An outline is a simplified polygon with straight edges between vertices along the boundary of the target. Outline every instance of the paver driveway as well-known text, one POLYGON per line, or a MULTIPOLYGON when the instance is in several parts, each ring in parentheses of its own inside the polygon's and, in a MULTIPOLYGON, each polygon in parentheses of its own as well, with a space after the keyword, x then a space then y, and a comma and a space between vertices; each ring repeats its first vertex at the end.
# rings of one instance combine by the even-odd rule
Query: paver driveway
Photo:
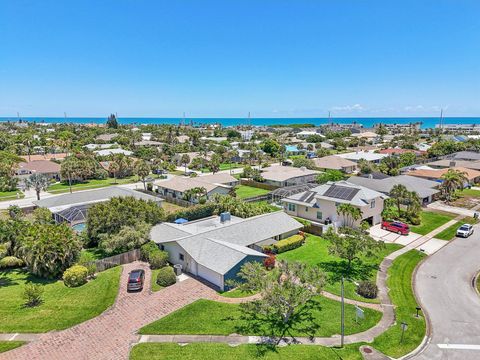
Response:
POLYGON ((132 344, 138 341, 139 337, 135 332, 140 328, 200 298, 233 302, 229 299, 221 297, 212 289, 198 281, 190 278, 155 293, 149 293, 151 273, 145 263, 135 262, 124 266, 121 278, 120 291, 114 306, 97 317, 68 329, 57 332, 52 332, 40 335, 38 340, 11 351, 0 354, 0 360, 89 360, 95 359, 104 360, 114 360, 127 359, 132 344), (135 268, 142 268, 146 269, 145 289, 138 293, 126 293, 126 287, 128 272, 135 268))

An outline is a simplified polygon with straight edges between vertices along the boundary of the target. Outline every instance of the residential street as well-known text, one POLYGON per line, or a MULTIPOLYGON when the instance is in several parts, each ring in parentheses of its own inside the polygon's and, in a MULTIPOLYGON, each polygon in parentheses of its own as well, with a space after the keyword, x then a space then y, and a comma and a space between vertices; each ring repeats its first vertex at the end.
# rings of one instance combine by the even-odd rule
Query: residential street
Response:
POLYGON ((474 233, 469 239, 457 239, 434 254, 421 264, 415 277, 415 291, 418 297, 422 308, 428 314, 431 325, 431 337, 425 350, 413 358, 424 360, 446 359, 451 360, 474 360, 480 358, 480 298, 472 285, 472 279, 480 268, 480 230, 477 225, 474 233))

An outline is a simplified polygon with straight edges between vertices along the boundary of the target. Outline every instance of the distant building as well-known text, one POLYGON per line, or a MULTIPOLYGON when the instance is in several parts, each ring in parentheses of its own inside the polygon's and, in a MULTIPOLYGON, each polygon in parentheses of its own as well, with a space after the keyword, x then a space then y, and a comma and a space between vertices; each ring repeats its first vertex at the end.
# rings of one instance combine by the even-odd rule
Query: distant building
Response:
POLYGON ((306 169, 305 167, 300 168, 288 166, 272 166, 262 169, 261 175, 265 181, 265 183, 272 186, 279 187, 289 186, 303 184, 311 182, 314 182, 316 178, 320 171, 306 169))
POLYGON ((130 156, 133 155, 133 152, 128 150, 126 150, 119 148, 115 148, 111 149, 107 149, 99 150, 94 151, 95 154, 99 156, 106 156, 118 154, 122 154, 126 156, 130 156))
POLYGON ((60 180, 60 171, 61 169, 60 165, 52 161, 46 160, 33 160, 35 161, 22 162, 18 164, 18 167, 15 173, 19 179, 24 179, 28 177, 33 174, 41 174, 45 175, 51 179, 60 180))
POLYGON ((387 154, 381 154, 371 150, 369 151, 359 151, 347 153, 340 154, 336 155, 339 156, 345 159, 347 159, 357 163, 362 159, 374 163, 378 163, 384 158, 388 156, 387 154))
POLYGON ((314 162, 315 166, 321 169, 338 170, 347 173, 354 173, 357 169, 357 163, 347 159, 334 155, 327 156, 320 158, 316 158, 312 160, 314 162))
POLYGON ((436 130, 437 129, 441 129, 442 131, 449 132, 454 132, 467 134, 474 133, 480 133, 480 124, 439 124, 435 125, 436 130))
POLYGON ((378 128, 381 124, 382 125, 392 134, 400 134, 405 132, 414 131, 420 131, 421 129, 422 122, 410 122, 412 123, 404 124, 399 124, 378 123, 374 125, 374 128, 378 128))

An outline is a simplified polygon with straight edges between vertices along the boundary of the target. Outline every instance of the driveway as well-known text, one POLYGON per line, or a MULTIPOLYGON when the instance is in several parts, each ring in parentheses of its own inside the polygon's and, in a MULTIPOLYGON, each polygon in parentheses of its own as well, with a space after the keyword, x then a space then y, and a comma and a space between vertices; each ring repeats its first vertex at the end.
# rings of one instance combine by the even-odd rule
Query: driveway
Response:
POLYGON ((112 360, 128 359, 130 348, 138 341, 139 337, 135 332, 140 328, 198 299, 203 298, 218 300, 227 299, 221 297, 212 289, 192 278, 183 281, 154 293, 149 293, 151 274, 146 263, 134 262, 123 267, 119 293, 114 306, 99 316, 66 330, 38 335, 38 340, 11 351, 0 354, 0 359, 7 360, 112 360), (126 287, 128 272, 135 268, 142 268, 146 270, 145 288, 142 292, 132 293, 126 293, 126 287))
POLYGON ((480 268, 480 227, 475 225, 475 233, 469 239, 456 239, 423 262, 419 267, 415 277, 414 288, 423 310, 427 313, 431 326, 431 333, 428 344, 422 353, 414 357, 414 359, 425 360, 445 359, 452 360, 475 360, 480 359, 480 298, 472 285, 472 279, 480 268))

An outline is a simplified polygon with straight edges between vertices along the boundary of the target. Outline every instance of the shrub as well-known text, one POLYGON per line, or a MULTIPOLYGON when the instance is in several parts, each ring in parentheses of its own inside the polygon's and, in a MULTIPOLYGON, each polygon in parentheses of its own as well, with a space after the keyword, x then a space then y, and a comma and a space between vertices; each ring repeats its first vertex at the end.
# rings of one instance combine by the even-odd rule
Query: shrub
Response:
POLYGON ((271 254, 266 258, 264 260, 264 266, 268 269, 273 269, 275 266, 275 262, 276 260, 275 255, 271 254))
POLYGON ((281 253, 300 247, 304 242, 304 237, 300 235, 294 235, 286 239, 278 241, 278 242, 273 245, 274 252, 278 254, 281 253))
POLYGON ((151 192, 152 190, 153 192, 153 184, 151 183, 147 183, 147 190, 151 192))
POLYGON ((141 260, 148 262, 150 261, 150 257, 152 253, 159 251, 159 249, 156 243, 152 241, 149 241, 140 247, 141 260))
POLYGON ((24 265, 24 262, 20 259, 16 257, 12 256, 6 256, 0 260, 0 269, 12 268, 16 268, 21 267, 24 265))
POLYGON ((66 286, 71 287, 77 287, 82 285, 86 283, 89 273, 88 268, 82 265, 74 265, 66 270, 63 274, 63 280, 66 286))
POLYGON ((8 250, 6 244, 0 244, 0 259, 4 258, 8 253, 8 250))
POLYGON ((274 253, 274 249, 272 245, 266 245, 262 247, 262 251, 266 254, 272 254, 274 253))
POLYGON ((373 299, 377 297, 378 292, 378 288, 376 284, 374 282, 370 281, 361 281, 358 285, 356 291, 360 296, 370 299, 373 299))
POLYGON ((156 283, 162 287, 166 287, 172 285, 176 283, 176 277, 174 271, 172 267, 167 266, 160 269, 157 275, 156 283))
POLYGON ((307 227, 311 226, 311 222, 305 219, 297 217, 294 217, 295 220, 299 222, 305 227, 307 227))
POLYGON ((25 300, 25 305, 29 307, 33 307, 39 305, 42 301, 42 297, 44 290, 42 286, 38 284, 28 283, 25 286, 24 290, 23 297, 25 300))
POLYGON ((157 251, 150 254, 149 262, 152 269, 160 269, 166 266, 167 265, 168 257, 168 253, 164 251, 158 250, 157 251))

